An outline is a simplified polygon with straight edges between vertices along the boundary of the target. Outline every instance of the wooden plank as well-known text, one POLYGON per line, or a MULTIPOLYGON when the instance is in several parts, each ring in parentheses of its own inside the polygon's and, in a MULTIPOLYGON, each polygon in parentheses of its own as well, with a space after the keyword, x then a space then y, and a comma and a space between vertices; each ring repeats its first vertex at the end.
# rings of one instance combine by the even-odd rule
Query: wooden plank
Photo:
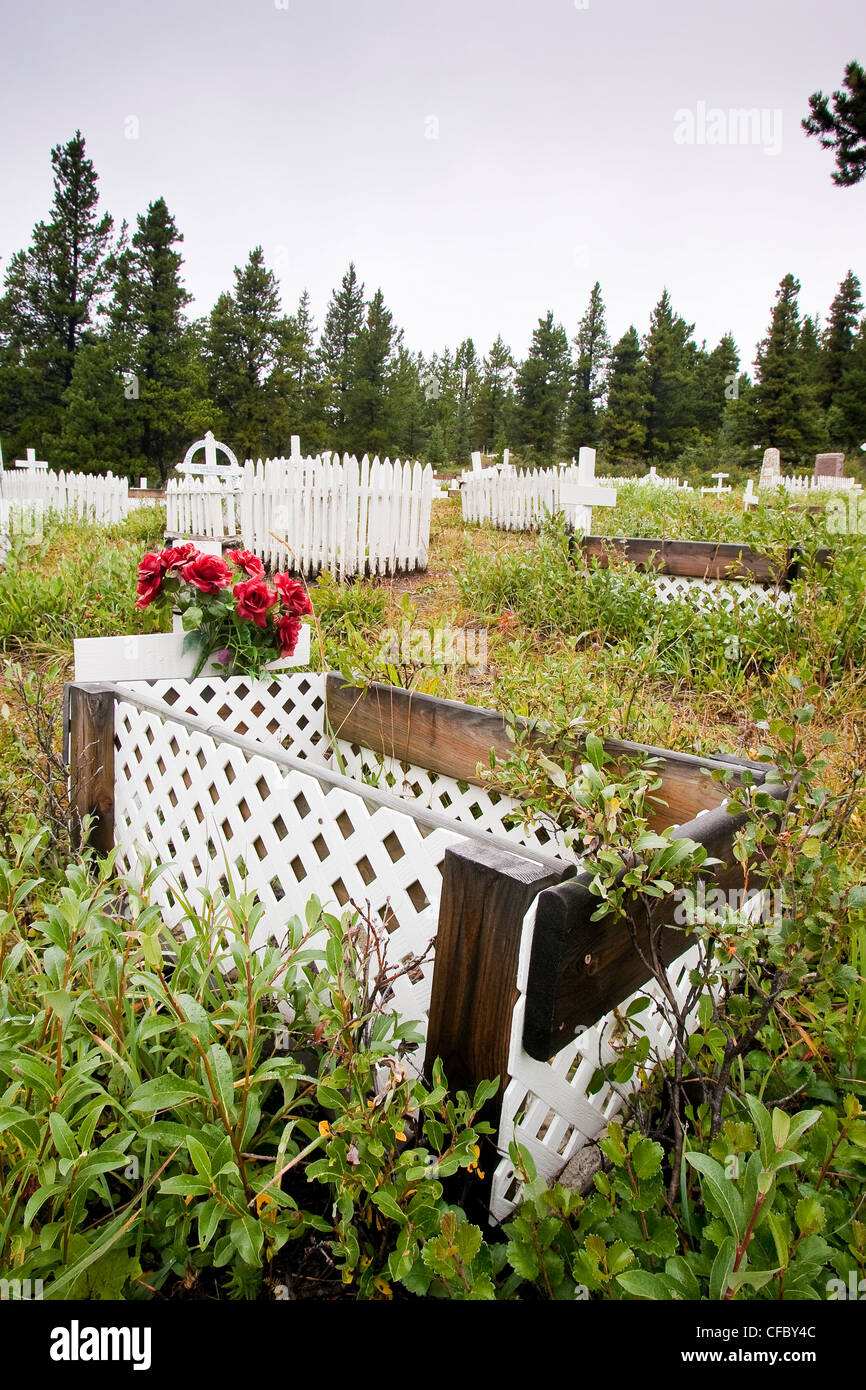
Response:
POLYGON ((82 843, 82 822, 85 816, 95 816, 88 841, 100 856, 109 853, 114 844, 114 691, 110 685, 70 683, 64 686, 64 724, 66 732, 66 748, 70 771, 70 834, 75 848, 82 843))
MULTIPOLYGON (((327 715, 335 736, 362 747, 476 785, 484 785, 475 770, 480 763, 488 768, 491 748, 502 762, 513 752, 504 716, 497 712, 375 683, 366 688, 346 687, 341 676, 329 672, 326 688, 327 715)), ((650 822, 654 828, 689 822, 701 811, 719 805, 728 793, 707 775, 706 768, 734 767, 733 785, 740 785, 742 770, 750 770, 757 781, 765 779, 768 769, 764 764, 723 756, 704 758, 607 738, 604 747, 616 759, 659 757, 662 786, 657 796, 666 804, 658 806, 650 822)), ((544 743, 543 731, 539 731, 539 742, 544 743)))
MULTIPOLYGON (((534 1058, 545 1061, 569 1042, 578 1027, 592 1025, 643 985, 650 978, 624 919, 612 917, 595 923, 589 920, 601 901, 589 891, 590 873, 544 892, 539 899, 528 976, 524 1049, 534 1058)), ((746 811, 733 816, 721 807, 676 830, 674 838, 688 837, 697 841, 722 862, 702 876, 710 890, 743 889, 743 871, 733 854, 734 836, 750 817, 746 811)), ((675 893, 656 901, 652 926, 661 928, 658 950, 667 966, 693 945, 693 936, 674 924, 679 899, 675 893)), ((645 956, 648 951, 649 925, 637 929, 637 941, 645 956)), ((779 798, 786 796, 784 787, 767 788, 779 798)), ((761 886, 758 878, 750 874, 749 889, 761 886)))
POLYGON ((584 536, 577 543, 586 559, 594 558, 605 568, 613 557, 622 559, 642 570, 651 569, 657 572, 686 577, 740 580, 759 583, 786 584, 793 558, 792 551, 786 550, 783 558, 775 558, 745 545, 734 543, 633 538, 612 538, 604 536, 584 536))
MULTIPOLYGON (((557 883, 572 870, 564 864, 557 872, 488 845, 474 843, 446 849, 427 1040, 428 1067, 434 1058, 441 1057, 450 1089, 473 1091, 478 1082, 499 1076, 503 1088, 507 1080, 512 1016, 517 997, 517 972, 523 921, 531 902, 540 890, 557 883)), ((501 1103, 498 1096, 488 1106, 483 1117, 497 1127, 501 1103)))

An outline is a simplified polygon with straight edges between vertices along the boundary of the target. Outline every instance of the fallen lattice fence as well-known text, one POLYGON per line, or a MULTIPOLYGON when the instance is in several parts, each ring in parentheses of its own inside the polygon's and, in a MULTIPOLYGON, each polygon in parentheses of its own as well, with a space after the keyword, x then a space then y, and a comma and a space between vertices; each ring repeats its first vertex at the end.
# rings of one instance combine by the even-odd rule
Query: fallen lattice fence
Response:
MULTIPOLYGON (((510 1211, 516 1189, 507 1146, 516 1138, 531 1151, 541 1171, 551 1178, 610 1121, 628 1091, 610 1081, 589 1096, 589 1077, 616 1054, 614 1009, 646 986, 646 972, 624 928, 590 921, 596 906, 577 858, 542 827, 507 824, 518 804, 483 783, 477 768, 512 747, 503 715, 385 686, 347 687, 340 675, 297 672, 280 678, 215 677, 67 685, 65 719, 74 815, 94 817, 91 834, 97 850, 119 849, 119 866, 132 870, 142 851, 166 867, 153 892, 169 926, 181 931, 186 915, 176 893, 190 899, 225 882, 226 866, 241 874, 264 908, 253 945, 279 940, 313 894, 326 904, 360 908, 387 938, 388 962, 408 966, 387 1005, 420 1025, 429 1059, 440 1055, 455 1090, 497 1075, 503 1084, 487 1112, 496 1133, 496 1162, 488 1180, 491 1217, 499 1221, 510 1211)), ((719 861, 706 877, 724 888, 745 886, 732 844, 745 816, 726 813, 723 787, 708 774, 724 766, 738 784, 747 768, 760 782, 767 768, 731 758, 705 759, 608 740, 605 748, 617 758, 654 754, 662 781, 652 826, 677 825, 719 861)), ((662 941, 672 989, 685 998, 692 942, 685 931, 670 929, 662 941)), ((663 1051, 671 1046, 662 1011, 644 1013, 651 1040, 663 1051)), ((659 901, 660 922, 674 922, 673 897, 659 901)))
MULTIPOLYGON (((797 548, 786 547, 777 555, 759 551, 745 544, 708 541, 608 537, 594 535, 572 538, 572 552, 579 563, 635 569, 652 573, 657 596, 667 602, 684 599, 699 607, 724 607, 728 609, 767 603, 783 606, 790 602, 790 585, 803 573, 805 558, 797 548)), ((831 562, 831 551, 822 548, 815 552, 814 561, 824 567, 831 562)))

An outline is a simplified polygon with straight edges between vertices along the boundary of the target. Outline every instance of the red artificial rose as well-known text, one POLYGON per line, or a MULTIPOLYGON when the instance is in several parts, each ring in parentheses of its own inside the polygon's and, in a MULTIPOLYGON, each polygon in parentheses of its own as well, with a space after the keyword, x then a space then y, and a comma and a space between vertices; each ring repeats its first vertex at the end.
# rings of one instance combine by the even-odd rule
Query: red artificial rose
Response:
POLYGON ((193 584, 204 594, 215 594, 231 583, 234 576, 232 570, 221 557, 207 554, 197 553, 194 558, 183 566, 181 573, 184 580, 193 584))
POLYGON ((277 637, 280 645, 280 656, 285 657, 292 656, 295 650, 302 625, 299 617, 293 614, 286 614, 280 618, 276 626, 277 637))
POLYGON ((149 553, 144 556, 138 567, 137 593, 136 608, 145 609, 158 594, 162 587, 164 572, 160 556, 154 553, 149 553))
POLYGON ((238 615, 242 618, 250 620, 263 628, 266 624, 268 610, 278 602, 278 595, 271 590, 263 580, 248 580, 234 585, 233 592, 237 602, 238 615))
POLYGON ((251 578, 260 580, 264 578, 264 567, 262 562, 252 551, 239 549, 226 552, 226 558, 231 561, 247 575, 251 578))
POLYGON ((158 556, 163 569, 167 572, 181 568, 198 555, 196 547, 192 543, 188 542, 176 547, 164 548, 158 556))
POLYGON ((287 612, 296 616, 300 616, 312 613, 312 607, 308 596, 302 584, 292 579, 288 574, 278 573, 274 578, 274 585, 280 596, 283 606, 287 612))

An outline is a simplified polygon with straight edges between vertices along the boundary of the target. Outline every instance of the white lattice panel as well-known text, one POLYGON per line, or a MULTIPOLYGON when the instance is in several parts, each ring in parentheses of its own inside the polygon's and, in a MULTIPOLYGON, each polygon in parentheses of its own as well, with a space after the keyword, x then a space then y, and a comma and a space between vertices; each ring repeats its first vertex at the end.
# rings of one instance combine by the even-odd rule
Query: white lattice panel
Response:
POLYGON ((684 600, 699 608, 706 609, 724 607, 729 611, 758 606, 769 603, 782 608, 790 603, 790 594, 778 588, 730 580, 706 580, 695 577, 663 575, 654 576, 654 587, 659 598, 665 602, 684 600))
POLYGON ((325 732, 325 676, 317 673, 302 672, 282 675, 278 678, 253 679, 248 677, 202 677, 194 680, 176 679, 147 682, 124 682, 120 688, 133 694, 145 694, 165 702, 173 712, 186 715, 252 738, 267 748, 283 748, 295 756, 321 765, 326 763, 332 750, 325 732))
MULTIPOLYGON (((353 903, 387 931, 387 959, 391 966, 423 956, 436 932, 444 850, 461 839, 457 829, 425 831, 410 815, 367 803, 354 792, 320 783, 313 774, 283 769, 265 754, 256 756, 118 699, 115 716, 115 836, 126 868, 134 866, 140 850, 168 868, 156 892, 170 927, 184 922, 182 907, 168 893, 173 883, 196 904, 202 890, 224 887, 227 864, 235 880, 243 874, 246 891, 255 893, 265 910, 253 944, 282 938, 288 918, 303 914, 313 893, 334 910, 353 903)), ((403 1016, 424 1023, 429 1007, 433 956, 396 983, 390 1004, 403 1016)))
POLYGON ((574 863, 576 857, 567 848, 561 835, 554 836, 542 826, 525 828, 521 825, 509 826, 505 824, 507 816, 519 808, 519 802, 503 794, 389 757, 380 756, 367 749, 338 740, 339 764, 351 778, 360 782, 372 781, 423 808, 439 811, 458 822, 512 841, 516 849, 527 847, 574 863))
MULTIPOLYGON (((639 1014, 639 1021, 650 1041, 652 1057, 663 1059, 671 1056, 673 1036, 666 1016, 662 991, 655 982, 648 982, 594 1025, 584 1029, 546 1064, 528 1055, 522 1045, 526 1003, 525 999, 537 902, 532 903, 524 920, 518 976, 519 996, 514 1010, 509 1055, 509 1081, 504 1094, 497 1145, 501 1158, 492 1179, 490 1218, 501 1223, 514 1209, 518 1184, 508 1152, 509 1144, 516 1141, 531 1153, 539 1174, 553 1181, 578 1151, 601 1134, 640 1083, 636 1078, 623 1086, 607 1082, 592 1096, 586 1095, 586 1087, 599 1067, 613 1065, 620 1057, 621 1027, 616 1014, 623 1016, 633 1001, 647 996, 651 1005, 639 1014)), ((699 963, 700 949, 697 945, 673 962, 667 976, 678 1006, 683 1007, 691 988, 689 973, 699 963)), ((758 893, 746 904, 742 914, 757 917, 765 905, 766 894, 758 893)), ((697 1026, 696 1008, 688 1019, 690 1026, 697 1026)))
POLYGON ((561 837, 553 837, 542 825, 533 830, 504 824, 507 815, 518 808, 518 801, 493 791, 387 757, 342 740, 336 741, 337 752, 326 728, 324 675, 306 672, 255 681, 244 677, 123 683, 123 690, 164 700, 174 711, 249 736, 267 748, 281 748, 295 756, 343 773, 362 785, 378 785, 418 807, 440 811, 456 822, 511 840, 516 848, 526 847, 574 862, 561 837))

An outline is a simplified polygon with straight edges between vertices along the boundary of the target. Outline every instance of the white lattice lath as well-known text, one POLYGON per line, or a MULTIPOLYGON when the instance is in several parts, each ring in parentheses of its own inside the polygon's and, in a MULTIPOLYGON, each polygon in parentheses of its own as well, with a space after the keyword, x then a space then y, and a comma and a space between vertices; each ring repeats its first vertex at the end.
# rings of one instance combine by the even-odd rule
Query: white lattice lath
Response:
POLYGON ((700 609, 726 608, 729 612, 737 609, 754 608, 769 604, 781 608, 788 606, 791 601, 790 593, 777 587, 732 580, 704 579, 693 577, 659 574, 653 576, 654 587, 659 598, 665 602, 683 600, 700 609))
MULTIPOLYGON (((650 1042, 650 1056, 666 1060, 673 1051, 673 1036, 665 1010, 666 1001, 659 985, 650 980, 594 1025, 579 1031, 573 1040, 546 1063, 531 1057, 522 1047, 528 977, 537 904, 535 900, 524 918, 517 983, 519 996, 514 1009, 509 1056, 509 1080, 503 1098, 497 1147, 501 1157, 493 1176, 490 1205, 490 1218, 499 1223, 513 1212, 518 1185, 507 1150, 515 1140, 529 1151, 541 1176, 553 1181, 581 1148, 598 1137, 641 1083, 637 1077, 622 1086, 606 1081, 592 1097, 585 1092, 597 1069, 617 1063, 626 1038, 621 1022, 632 1002, 647 997, 651 1003, 638 1018, 650 1042)), ((683 1008, 691 989, 690 973, 699 963, 700 947, 696 945, 672 963, 666 974, 678 1007, 683 1008)), ((767 903, 767 892, 757 892, 742 908, 743 915, 757 918, 767 903)), ((687 1021, 690 1029, 698 1025, 696 1005, 687 1021)))
POLYGON ((150 682, 123 682, 120 688, 133 695, 140 694, 161 700, 174 712, 207 722, 218 737, 220 725, 233 733, 245 735, 262 744, 265 749, 283 749, 295 756, 322 765, 329 763, 332 747, 325 730, 325 675, 311 672, 294 672, 269 678, 254 679, 248 676, 161 680, 150 682))
POLYGON ((338 739, 339 765, 357 782, 374 782, 411 801, 414 805, 442 812, 457 822, 512 841, 516 848, 525 847, 572 862, 575 857, 565 844, 561 835, 554 835, 542 826, 508 825, 507 818, 520 807, 517 800, 498 792, 383 755, 338 739))
MULTIPOLYGON (((391 966, 423 956, 437 932, 442 863, 447 846, 460 842, 459 830, 427 829, 407 814, 366 803, 360 794, 318 782, 312 763, 310 774, 282 768, 265 754, 249 756, 240 749, 120 699, 115 712, 115 835, 124 866, 132 868, 142 851, 169 867, 155 890, 170 926, 182 925, 185 913, 169 891, 173 883, 196 904, 203 889, 226 889, 227 871, 257 895, 265 910, 253 944, 282 939, 288 918, 302 915, 313 894, 334 911, 353 903, 387 933, 387 959, 391 966)), ((424 1023, 429 1005, 433 956, 395 983, 392 1004, 402 1016, 424 1023)))

